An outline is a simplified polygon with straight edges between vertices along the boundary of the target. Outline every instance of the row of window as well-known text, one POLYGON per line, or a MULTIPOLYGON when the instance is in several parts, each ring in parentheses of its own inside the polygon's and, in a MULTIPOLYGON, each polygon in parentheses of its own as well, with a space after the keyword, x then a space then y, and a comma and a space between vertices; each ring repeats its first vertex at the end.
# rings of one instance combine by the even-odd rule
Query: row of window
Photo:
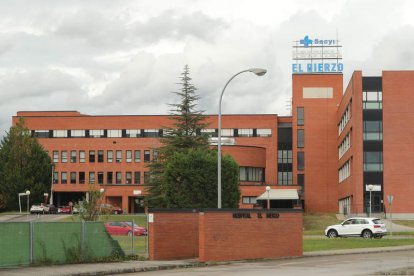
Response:
POLYGON ((350 102, 341 117, 341 118, 340 122, 338 126, 338 136, 340 135, 347 124, 351 117, 351 109, 352 101, 350 101, 350 102))
MULTIPOLYGON (((92 184, 109 184, 107 185, 116 184, 141 184, 141 172, 139 171, 122 173, 122 172, 85 172, 82 171, 78 172, 53 172, 53 183, 56 184, 60 183, 65 184, 69 183, 72 184, 83 184, 87 183, 92 184)), ((149 177, 149 172, 144 172, 144 184, 148 183, 149 177)))
POLYGON ((345 137, 338 148, 339 159, 350 149, 351 145, 351 130, 345 137))
MULTIPOLYGON (((107 164, 113 162, 120 163, 124 161, 128 163, 133 162, 141 162, 141 150, 106 150, 106 155, 104 150, 90 150, 87 152, 84 150, 78 150, 80 151, 72 150, 68 151, 64 150, 60 151, 56 150, 52 150, 53 157, 52 158, 54 163, 67 163, 68 161, 71 163, 82 163, 86 162, 86 157, 88 157, 87 161, 90 163, 94 163, 96 162, 101 163, 105 162, 105 156, 107 164), (85 155, 88 153, 88 156, 85 155)), ((143 150, 143 156, 144 162, 149 162, 151 159, 151 150, 143 150)), ((153 157, 153 161, 157 161, 158 157, 158 152, 155 150, 153 150, 152 157, 153 157)))
MULTIPOLYGON (((39 138, 131 138, 154 137, 165 137, 171 130, 159 129, 95 129, 93 130, 32 130, 32 136, 39 138)), ((259 129, 248 128, 244 129, 222 129, 220 134, 224 137, 271 137, 272 133, 271 129, 259 129)), ((218 129, 203 129, 198 131, 197 130, 197 135, 206 135, 212 137, 218 137, 218 129)))
POLYGON ((382 121, 364 121, 363 124, 363 140, 368 141, 382 141, 383 137, 382 121))
POLYGON ((264 182, 265 180, 265 170, 264 168, 250 167, 240 167, 239 172, 239 179, 240 181, 251 182, 264 182))
POLYGON ((343 166, 339 169, 338 174, 339 172, 339 182, 341 182, 348 178, 351 174, 351 159, 350 159, 345 162, 343 166))

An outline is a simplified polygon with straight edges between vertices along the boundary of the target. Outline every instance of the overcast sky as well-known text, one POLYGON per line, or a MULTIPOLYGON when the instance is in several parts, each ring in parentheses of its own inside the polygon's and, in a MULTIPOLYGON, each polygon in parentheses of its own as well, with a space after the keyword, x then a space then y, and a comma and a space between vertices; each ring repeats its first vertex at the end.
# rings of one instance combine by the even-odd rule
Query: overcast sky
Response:
POLYGON ((223 100, 223 113, 265 113, 289 115, 288 104, 291 93, 291 55, 293 42, 306 36, 336 39, 337 33, 342 47, 345 85, 353 70, 362 70, 364 75, 380 75, 382 70, 414 69, 414 0, 287 0, 283 1, 269 0, 191 0, 185 1, 167 0, 131 1, 125 0, 65 1, 1 0, 0 8, 0 137, 10 128, 12 116, 18 111, 31 110, 77 110, 84 114, 97 115, 122 114, 167 114, 169 108, 167 104, 177 102, 177 97, 170 92, 179 90, 177 83, 185 64, 189 64, 191 76, 201 98, 198 106, 208 114, 217 113, 217 102, 223 86, 232 75, 244 69, 263 66, 269 73, 262 77, 246 74, 238 76, 226 90, 223 100))

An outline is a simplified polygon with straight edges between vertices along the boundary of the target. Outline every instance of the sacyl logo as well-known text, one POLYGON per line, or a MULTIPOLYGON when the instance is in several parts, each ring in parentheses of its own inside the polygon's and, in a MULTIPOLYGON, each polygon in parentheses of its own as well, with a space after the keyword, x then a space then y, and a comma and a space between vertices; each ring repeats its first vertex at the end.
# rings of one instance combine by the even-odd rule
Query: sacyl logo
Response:
POLYGON ((302 44, 306 47, 310 47, 308 46, 310 45, 314 42, 308 38, 308 35, 303 38, 305 39, 300 40, 300 44, 302 44))
POLYGON ((307 34, 304 38, 299 41, 301 45, 302 43, 306 49, 308 47, 311 45, 316 46, 331 46, 336 45, 336 40, 332 40, 314 39, 313 41, 311 38, 310 40, 308 35, 307 34))

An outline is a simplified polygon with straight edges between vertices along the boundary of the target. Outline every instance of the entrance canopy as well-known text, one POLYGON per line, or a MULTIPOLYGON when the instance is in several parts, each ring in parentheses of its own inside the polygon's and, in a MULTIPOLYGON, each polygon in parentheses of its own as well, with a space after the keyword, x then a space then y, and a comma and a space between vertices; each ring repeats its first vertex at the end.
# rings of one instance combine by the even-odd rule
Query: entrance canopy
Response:
POLYGON ((257 197, 257 200, 268 200, 266 199, 275 200, 298 200, 299 198, 298 194, 296 189, 271 189, 270 188, 269 193, 267 191, 257 197))

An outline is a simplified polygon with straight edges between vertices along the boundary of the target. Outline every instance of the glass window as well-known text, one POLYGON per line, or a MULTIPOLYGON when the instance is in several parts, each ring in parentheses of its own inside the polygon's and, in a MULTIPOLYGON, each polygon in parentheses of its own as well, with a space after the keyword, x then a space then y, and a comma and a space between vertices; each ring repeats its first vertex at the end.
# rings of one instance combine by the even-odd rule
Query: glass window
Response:
POLYGON ((304 152, 297 152, 297 169, 300 170, 304 170, 305 164, 304 152))
POLYGON ((202 135, 210 137, 217 137, 216 129, 202 129, 201 132, 202 135))
POLYGON ((303 126, 304 124, 304 107, 297 107, 297 125, 299 126, 303 126))
POLYGON ((159 130, 157 129, 145 129, 144 132, 144 137, 159 137, 159 130))
POLYGON ((53 172, 53 184, 57 184, 58 182, 58 174, 60 173, 56 172, 53 172))
POLYGON ((132 173, 130 172, 126 172, 125 175, 126 184, 132 184, 132 173))
POLYGON ((87 136, 85 134, 85 130, 71 130, 71 137, 83 137, 87 136))
POLYGON ((156 162, 158 161, 158 151, 154 149, 153 152, 153 161, 156 162))
POLYGON ((304 192, 305 179, 305 175, 303 174, 297 174, 297 180, 299 188, 299 191, 298 191, 301 196, 304 192))
POLYGON ((58 138, 64 138, 68 137, 68 131, 66 130, 53 130, 53 137, 58 138))
POLYGON ((122 137, 122 130, 107 130, 107 137, 112 138, 118 138, 122 137))
POLYGON ((89 152, 89 162, 94 163, 95 161, 95 152, 96 151, 92 150, 90 151, 89 152))
POLYGON ((34 137, 41 138, 49 138, 49 130, 34 130, 34 137))
POLYGON ((108 150, 107 153, 107 161, 108 163, 112 163, 113 161, 113 152, 112 150, 108 150))
POLYGON ((271 129, 257 129, 256 132, 257 137, 271 137, 272 135, 271 129))
POLYGON ((139 130, 127 129, 126 132, 126 137, 140 137, 141 135, 141 130, 137 129, 139 130))
POLYGON ((250 167, 239 167, 239 179, 240 181, 253 182, 264 182, 264 168, 250 167))
POLYGON ((76 172, 70 172, 70 183, 72 184, 76 184, 76 172))
POLYGON ((116 172, 116 184, 121 184, 122 182, 122 173, 120 172, 116 172))
POLYGON ((383 153, 381 152, 364 152, 364 171, 382 171, 383 169, 383 153))
POLYGON ((80 163, 84 163, 85 161, 85 151, 81 150, 80 152, 79 150, 79 159, 80 163))
POLYGON ((238 129, 238 136, 241 137, 252 137, 253 135, 253 129, 238 129))
POLYGON ((140 156, 140 152, 142 151, 139 150, 135 150, 134 154, 134 158, 135 162, 141 162, 140 156))
POLYGON ((224 137, 234 137, 234 129, 221 129, 221 136, 224 137))
POLYGON ((363 124, 363 136, 364 140, 371 140, 369 141, 378 140, 382 140, 382 121, 364 121, 363 124))
POLYGON ((53 161, 54 163, 58 163, 59 161, 59 151, 53 151, 53 161))
POLYGON ((107 172, 107 184, 113 184, 113 172, 107 172))
POLYGON ((102 150, 98 150, 98 161, 99 163, 103 163, 104 161, 104 151, 102 150))
POLYGON ((79 183, 81 184, 85 184, 85 172, 81 171, 80 173, 79 171, 79 183))
POLYGON ((292 162, 292 150, 278 150, 278 163, 281 164, 291 164, 292 162))
POLYGON ((257 203, 256 198, 255 196, 243 196, 242 199, 242 203, 245 204, 255 204, 257 203))
POLYGON ((66 184, 67 182, 67 173, 65 172, 61 172, 61 182, 62 184, 66 184))
POLYGON ((118 163, 122 162, 122 151, 121 150, 117 150, 116 153, 116 162, 118 163))
POLYGON ((104 180, 104 173, 103 172, 99 172, 97 173, 98 177, 98 184, 103 184, 104 180))
POLYGON ((298 129, 297 132, 297 147, 299 148, 303 148, 304 146, 304 130, 302 129, 298 129))
POLYGON ((67 161, 67 151, 62 151, 61 154, 61 161, 62 163, 66 163, 67 161))
POLYGON ((149 162, 150 160, 150 150, 144 150, 144 162, 149 162))
POLYGON ((130 150, 126 150, 126 162, 132 162, 132 151, 130 150))
POLYGON ((89 184, 95 184, 95 172, 89 172, 89 184))
POLYGON ((141 174, 138 170, 137 172, 134 172, 134 183, 136 184, 140 184, 141 182, 141 178, 140 180, 141 176, 141 174))
POLYGON ((72 163, 76 163, 77 161, 77 152, 74 150, 72 150, 71 153, 71 160, 70 158, 71 162, 72 163))
POLYGON ((101 130, 89 130, 89 136, 93 138, 100 138, 104 137, 104 130, 100 129, 101 130))

